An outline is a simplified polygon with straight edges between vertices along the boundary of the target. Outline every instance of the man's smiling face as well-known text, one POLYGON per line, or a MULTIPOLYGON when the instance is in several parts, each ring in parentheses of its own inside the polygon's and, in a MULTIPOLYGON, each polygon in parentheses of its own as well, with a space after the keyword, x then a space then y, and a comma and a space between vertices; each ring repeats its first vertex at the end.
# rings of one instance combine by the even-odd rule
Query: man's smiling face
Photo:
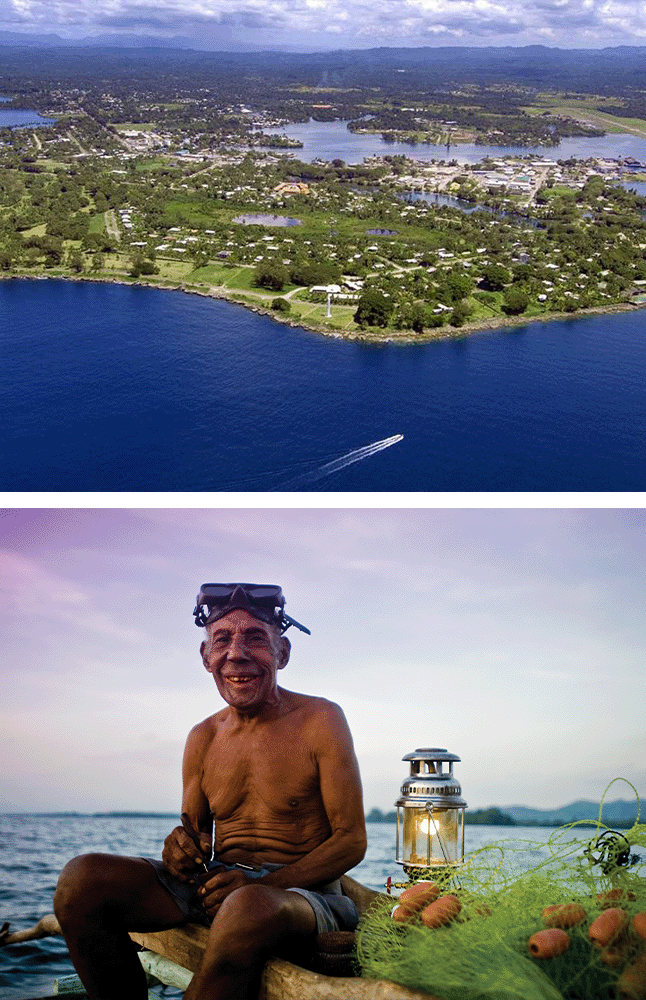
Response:
POLYGON ((289 642, 270 625, 259 620, 245 610, 235 609, 214 623, 207 626, 208 640, 202 644, 201 650, 205 668, 213 676, 220 695, 233 708, 244 714, 255 714, 266 704, 278 704, 277 671, 285 666, 289 657, 289 642))

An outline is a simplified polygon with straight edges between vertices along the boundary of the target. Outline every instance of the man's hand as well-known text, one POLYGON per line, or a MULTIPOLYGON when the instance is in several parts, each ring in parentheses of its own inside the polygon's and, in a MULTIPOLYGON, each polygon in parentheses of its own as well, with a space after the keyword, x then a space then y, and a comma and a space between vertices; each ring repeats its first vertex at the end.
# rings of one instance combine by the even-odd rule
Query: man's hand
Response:
POLYGON ((210 835, 203 833, 199 834, 200 852, 182 826, 178 826, 165 838, 162 860, 165 867, 170 873, 182 881, 189 882, 194 881, 197 867, 210 859, 212 848, 210 835))
POLYGON ((238 888, 259 880, 249 878, 243 871, 235 870, 226 871, 216 874, 197 891, 197 900, 210 918, 214 917, 225 898, 238 888))

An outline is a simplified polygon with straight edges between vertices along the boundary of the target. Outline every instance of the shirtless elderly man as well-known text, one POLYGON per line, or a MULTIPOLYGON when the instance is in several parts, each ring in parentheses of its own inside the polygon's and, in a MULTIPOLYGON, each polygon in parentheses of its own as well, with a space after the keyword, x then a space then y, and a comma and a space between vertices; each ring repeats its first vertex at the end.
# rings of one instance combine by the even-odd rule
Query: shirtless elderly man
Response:
POLYGON ((194 727, 188 736, 183 761, 183 825, 176 827, 164 842, 163 861, 98 854, 81 855, 64 867, 55 897, 55 909, 77 972, 92 1000, 138 1000, 147 996, 144 974, 127 933, 131 930, 161 930, 194 920, 210 925, 208 944, 202 961, 185 995, 185 1000, 244 1000, 257 997, 261 969, 266 957, 289 939, 307 939, 324 930, 353 929, 358 919, 354 903, 341 893, 338 877, 362 860, 366 846, 360 779, 350 732, 340 707, 326 700, 279 688, 276 676, 289 660, 290 644, 284 633, 291 624, 305 630, 285 614, 281 588, 246 584, 204 584, 193 615, 207 633, 201 647, 202 660, 227 706, 194 727))

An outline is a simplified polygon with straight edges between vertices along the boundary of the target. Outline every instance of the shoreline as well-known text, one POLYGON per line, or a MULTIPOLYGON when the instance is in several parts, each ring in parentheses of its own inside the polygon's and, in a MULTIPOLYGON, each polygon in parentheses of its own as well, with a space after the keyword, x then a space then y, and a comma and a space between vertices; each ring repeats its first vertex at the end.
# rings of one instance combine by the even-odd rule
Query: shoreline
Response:
POLYGON ((615 303, 608 306, 591 307, 571 312, 558 312, 541 315, 522 316, 505 316, 465 323, 459 327, 446 326, 419 333, 408 331, 385 330, 379 333, 377 329, 350 331, 332 329, 321 324, 302 322, 278 313, 257 303, 242 301, 220 292, 218 286, 200 288, 180 283, 166 283, 153 280, 146 281, 121 279, 97 276, 64 274, 4 274, 0 275, 0 281, 23 280, 56 280, 120 285, 128 287, 154 288, 221 300, 264 316, 280 324, 322 335, 331 339, 339 339, 374 344, 390 344, 407 346, 438 341, 459 339, 481 332, 491 332, 521 328, 532 323, 571 320, 597 315, 611 315, 646 308, 646 301, 633 303, 615 303))

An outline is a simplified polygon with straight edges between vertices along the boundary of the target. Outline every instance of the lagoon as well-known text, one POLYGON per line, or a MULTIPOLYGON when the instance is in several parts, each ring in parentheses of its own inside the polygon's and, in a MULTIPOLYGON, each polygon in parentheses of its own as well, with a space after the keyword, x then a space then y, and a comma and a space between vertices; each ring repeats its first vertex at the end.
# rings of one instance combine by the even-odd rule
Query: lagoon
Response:
POLYGON ((0 106, 0 128, 15 128, 37 126, 42 126, 54 124, 55 119, 43 117, 37 111, 26 109, 17 109, 13 108, 5 109, 0 106))
POLYGON ((441 160, 449 161, 454 159, 459 163, 475 163, 487 157, 518 156, 531 155, 555 161, 559 159, 599 157, 604 158, 633 157, 639 160, 644 160, 644 139, 633 135, 612 133, 602 137, 575 137, 563 139, 558 146, 496 146, 469 144, 459 144, 451 146, 384 141, 379 134, 350 133, 346 121, 318 122, 311 120, 306 123, 299 123, 264 130, 268 133, 286 134, 303 142, 303 148, 296 151, 295 158, 307 163, 319 158, 325 160, 339 158, 349 163, 361 163, 366 156, 402 155, 422 161, 441 160))
POLYGON ((3 428, 0 488, 11 491, 419 492, 434 491, 625 491, 646 489, 646 310, 535 323, 435 342, 401 345, 333 339, 283 324, 229 303, 170 290, 94 283, 19 279, 0 283, 0 337, 3 375, 0 387, 0 418, 3 428), (383 450, 367 447, 399 433, 404 439, 383 450))
POLYGON ((232 219, 234 223, 246 225, 256 225, 268 227, 279 227, 277 228, 292 227, 302 225, 301 220, 285 216, 269 214, 253 213, 249 214, 243 214, 232 219))

